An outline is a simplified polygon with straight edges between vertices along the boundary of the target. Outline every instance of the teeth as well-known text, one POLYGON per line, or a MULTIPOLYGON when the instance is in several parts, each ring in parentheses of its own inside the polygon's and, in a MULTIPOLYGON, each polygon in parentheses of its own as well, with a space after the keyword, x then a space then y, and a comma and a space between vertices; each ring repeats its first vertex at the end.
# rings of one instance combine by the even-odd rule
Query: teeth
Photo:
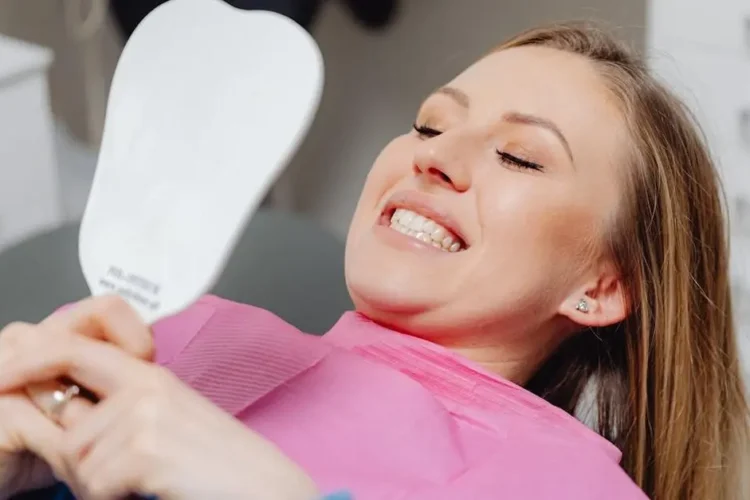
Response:
POLYGON ((414 212, 406 209, 397 209, 391 217, 390 227, 406 235, 413 237, 438 248, 454 253, 463 250, 462 244, 458 238, 454 236, 444 227, 432 220, 414 212))
POLYGON ((399 222, 405 226, 409 227, 416 214, 412 212, 406 211, 402 209, 401 210, 401 216, 398 220, 398 223, 399 222))
POLYGON ((443 227, 435 225, 438 226, 431 232, 431 236, 434 241, 439 243, 443 241, 443 239, 447 236, 446 231, 443 227))

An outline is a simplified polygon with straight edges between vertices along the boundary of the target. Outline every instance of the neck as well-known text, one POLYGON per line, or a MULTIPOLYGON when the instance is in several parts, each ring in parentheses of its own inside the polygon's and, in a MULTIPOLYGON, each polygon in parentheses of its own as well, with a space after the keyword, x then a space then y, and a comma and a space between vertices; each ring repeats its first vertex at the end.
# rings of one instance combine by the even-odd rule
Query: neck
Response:
MULTIPOLYGON (((478 325, 451 332, 443 332, 439 335, 429 334, 420 334, 413 329, 404 327, 403 323, 382 315, 372 315, 359 311, 358 313, 372 323, 389 330, 437 344, 481 366, 486 370, 520 386, 524 386, 559 345, 559 339, 563 337, 555 325, 540 326, 511 335, 505 333, 498 334, 495 328, 491 331, 478 325), (467 330, 475 333, 471 335, 465 335, 467 330)), ((519 331, 512 328, 503 328, 504 332, 511 330, 519 331)))
POLYGON ((461 339, 454 343, 437 341, 438 343, 464 357, 480 365, 487 370, 520 386, 524 386, 560 344, 555 340, 558 336, 545 336, 543 340, 537 335, 523 335, 516 339, 510 339, 504 336, 483 335, 481 339, 461 339), (535 339, 533 343, 528 341, 531 338, 535 339))
POLYGON ((536 359, 532 359, 528 356, 519 355, 515 355, 508 353, 503 353, 482 347, 456 347, 446 346, 458 354, 480 365, 485 369, 495 374, 520 386, 524 386, 537 370, 544 358, 536 359))

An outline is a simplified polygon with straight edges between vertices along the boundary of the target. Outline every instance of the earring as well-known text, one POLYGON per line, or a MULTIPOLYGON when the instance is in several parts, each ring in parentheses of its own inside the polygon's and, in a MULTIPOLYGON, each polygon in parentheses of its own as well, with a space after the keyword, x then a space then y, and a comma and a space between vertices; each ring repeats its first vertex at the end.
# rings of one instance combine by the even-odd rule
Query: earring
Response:
POLYGON ((584 313, 588 313, 589 311, 589 305, 585 298, 581 298, 577 304, 575 308, 576 310, 581 312, 584 313))

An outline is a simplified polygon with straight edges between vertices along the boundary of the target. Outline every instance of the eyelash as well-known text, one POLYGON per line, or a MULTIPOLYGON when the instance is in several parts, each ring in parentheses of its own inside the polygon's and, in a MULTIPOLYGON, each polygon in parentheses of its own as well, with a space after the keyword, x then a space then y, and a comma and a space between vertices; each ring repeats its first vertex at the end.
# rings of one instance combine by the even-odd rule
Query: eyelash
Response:
MULTIPOLYGON (((496 149, 496 153, 501 163, 523 169, 539 171, 543 171, 544 167, 536 163, 527 161, 505 152, 496 149)), ((423 125, 419 125, 415 123, 413 126, 414 130, 423 138, 432 138, 442 134, 442 131, 423 125)))

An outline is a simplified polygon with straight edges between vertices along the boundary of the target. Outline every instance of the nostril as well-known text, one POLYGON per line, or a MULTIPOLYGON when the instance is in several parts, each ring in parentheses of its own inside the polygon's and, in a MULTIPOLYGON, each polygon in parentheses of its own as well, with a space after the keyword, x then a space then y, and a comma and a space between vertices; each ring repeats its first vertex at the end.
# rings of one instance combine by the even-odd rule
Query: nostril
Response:
POLYGON ((428 173, 437 177, 438 177, 444 182, 449 183, 447 184, 452 184, 452 181, 450 177, 441 170, 433 167, 429 168, 428 173))

